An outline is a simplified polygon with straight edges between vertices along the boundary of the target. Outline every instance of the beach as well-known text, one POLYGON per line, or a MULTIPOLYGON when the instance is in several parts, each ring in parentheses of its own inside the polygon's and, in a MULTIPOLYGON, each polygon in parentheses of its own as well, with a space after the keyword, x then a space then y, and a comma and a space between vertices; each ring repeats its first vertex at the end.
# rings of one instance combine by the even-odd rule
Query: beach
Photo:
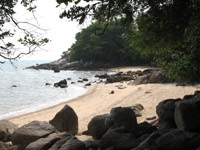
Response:
MULTIPOLYGON (((94 116, 109 113, 112 108, 117 107, 125 107, 132 106, 136 104, 140 104, 143 105, 144 109, 141 117, 137 117, 137 121, 140 122, 146 121, 146 116, 156 116, 156 107, 159 102, 166 99, 177 98, 183 98, 184 95, 192 94, 199 89, 197 86, 176 86, 176 83, 170 84, 151 84, 131 85, 127 84, 130 82, 124 82, 122 83, 113 83, 109 84, 101 83, 95 84, 87 88, 87 94, 83 95, 69 101, 38 111, 14 117, 9 119, 11 121, 21 126, 35 120, 42 121, 48 121, 52 119, 55 115, 58 112, 67 104, 73 108, 76 113, 78 117, 79 123, 79 133, 83 132, 83 131, 87 130, 88 123, 94 116), (121 85, 126 88, 121 89, 117 88, 118 85, 121 85), (111 91, 114 91, 114 94, 111 94, 111 91)), ((114 71, 127 71, 127 68, 119 68, 114 71)), ((143 70, 145 68, 136 68, 143 70)), ((128 68, 130 70, 132 68, 128 68)))

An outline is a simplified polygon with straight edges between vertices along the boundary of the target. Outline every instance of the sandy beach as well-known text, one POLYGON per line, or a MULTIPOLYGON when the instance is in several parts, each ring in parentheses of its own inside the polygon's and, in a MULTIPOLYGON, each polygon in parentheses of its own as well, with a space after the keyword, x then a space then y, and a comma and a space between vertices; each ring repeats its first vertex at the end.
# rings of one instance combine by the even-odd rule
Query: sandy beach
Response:
MULTIPOLYGON (((87 129, 87 124, 94 116, 109 113, 112 108, 122 106, 122 107, 131 106, 135 104, 141 104, 144 106, 144 110, 142 112, 142 116, 137 118, 139 122, 145 121, 147 116, 152 116, 156 115, 156 107, 159 102, 166 99, 173 98, 183 98, 183 96, 188 94, 192 94, 200 88, 193 86, 176 86, 176 84, 151 84, 133 85, 129 85, 127 81, 122 83, 115 83, 109 84, 101 83, 90 86, 87 90, 88 90, 86 94, 82 96, 76 98, 70 101, 54 106, 35 112, 14 117, 9 119, 11 121, 21 126, 35 120, 42 121, 48 121, 52 119, 58 111, 59 111, 67 104, 72 107, 77 114, 79 119, 79 133, 87 129), (127 88, 119 89, 115 86, 122 85, 127 88), (114 94, 110 94, 111 91, 114 91, 114 94)), ((131 68, 123 68, 125 69, 118 68, 113 71, 124 71, 131 70, 131 68)), ((137 70, 145 68, 137 68, 137 70)))

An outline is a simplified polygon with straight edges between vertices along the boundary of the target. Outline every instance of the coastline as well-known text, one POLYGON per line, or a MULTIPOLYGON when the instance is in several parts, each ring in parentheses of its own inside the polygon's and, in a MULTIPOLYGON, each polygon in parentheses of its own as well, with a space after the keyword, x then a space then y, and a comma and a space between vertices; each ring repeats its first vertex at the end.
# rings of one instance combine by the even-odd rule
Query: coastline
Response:
POLYGON ((52 119, 55 115, 58 112, 67 104, 72 107, 77 114, 79 121, 79 132, 83 132, 83 131, 87 130, 87 124, 94 116, 109 113, 112 108, 121 106, 122 107, 132 106, 135 104, 141 104, 144 106, 144 110, 142 112, 142 116, 137 118, 139 122, 145 121, 147 116, 152 116, 156 115, 156 107, 159 102, 166 99, 173 98, 183 98, 184 95, 193 94, 199 88, 192 86, 177 86, 174 84, 152 84, 130 85, 126 82, 122 83, 118 83, 106 84, 102 83, 93 85, 87 88, 87 93, 83 95, 69 101, 34 112, 14 117, 7 119, 21 126, 35 120, 42 121, 48 121, 52 119), (125 89, 119 89, 115 86, 122 85, 126 87, 125 89), (114 94, 110 94, 111 91, 114 91, 114 94))

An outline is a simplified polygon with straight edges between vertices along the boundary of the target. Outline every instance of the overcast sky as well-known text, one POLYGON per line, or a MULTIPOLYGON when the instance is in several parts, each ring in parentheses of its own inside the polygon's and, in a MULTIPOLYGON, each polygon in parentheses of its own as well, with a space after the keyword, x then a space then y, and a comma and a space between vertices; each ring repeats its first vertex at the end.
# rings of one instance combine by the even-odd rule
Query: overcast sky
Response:
MULTIPOLYGON (((57 4, 54 0, 38 0, 36 4, 37 5, 37 9, 35 13, 35 17, 36 16, 40 26, 48 30, 45 36, 51 40, 50 44, 49 42, 45 47, 43 47, 46 51, 37 52, 32 55, 26 56, 22 58, 22 59, 47 60, 55 60, 59 59, 63 51, 65 51, 69 48, 71 47, 72 43, 76 42, 75 41, 75 36, 77 32, 81 31, 81 29, 87 26, 87 24, 83 25, 78 25, 78 23, 74 21, 73 23, 72 21, 65 19, 61 19, 60 20, 59 15, 64 7, 60 8, 56 8, 57 4)), ((25 12, 22 8, 18 7, 16 11, 18 16, 21 20, 26 16, 27 12, 25 12)))

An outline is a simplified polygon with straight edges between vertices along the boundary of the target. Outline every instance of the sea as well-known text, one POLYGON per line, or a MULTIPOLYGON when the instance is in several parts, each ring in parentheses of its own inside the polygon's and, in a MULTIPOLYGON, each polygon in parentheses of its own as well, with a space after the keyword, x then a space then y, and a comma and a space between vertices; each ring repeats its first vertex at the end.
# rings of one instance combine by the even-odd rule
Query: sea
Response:
POLYGON ((51 61, 20 60, 20 61, 11 62, 7 61, 3 64, 0 64, 0 120, 12 117, 19 115, 36 111, 67 101, 82 95, 88 91, 85 87, 85 83, 93 83, 98 80, 95 77, 96 74, 101 74, 104 72, 88 71, 62 71, 59 73, 55 73, 51 70, 41 70, 25 69, 26 67, 38 64, 47 63, 51 61), (53 84, 62 80, 67 79, 68 84, 68 88, 54 88, 53 84), (81 83, 77 81, 85 78, 90 79, 88 80, 90 81, 81 83), (51 85, 46 85, 47 82, 51 85))

